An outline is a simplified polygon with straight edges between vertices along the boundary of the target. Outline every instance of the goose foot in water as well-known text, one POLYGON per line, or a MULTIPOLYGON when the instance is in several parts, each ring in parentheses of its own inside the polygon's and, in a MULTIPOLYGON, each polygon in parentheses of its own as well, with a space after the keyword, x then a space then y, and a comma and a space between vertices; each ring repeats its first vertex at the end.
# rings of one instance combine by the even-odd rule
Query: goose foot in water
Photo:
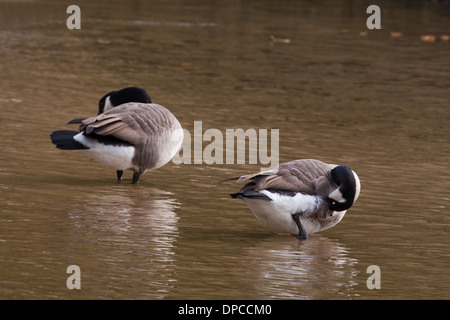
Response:
POLYGON ((297 225, 299 230, 299 234, 296 237, 301 240, 305 240, 308 239, 308 236, 303 227, 300 221, 299 217, 299 213, 294 213, 292 216, 292 217, 294 221, 297 225))
POLYGON ((123 171, 124 170, 117 170, 117 178, 118 182, 121 182, 122 181, 123 171))
POLYGON ((134 172, 132 180, 132 184, 138 184, 140 179, 140 176, 144 173, 145 173, 146 170, 142 168, 139 168, 139 170, 134 172))

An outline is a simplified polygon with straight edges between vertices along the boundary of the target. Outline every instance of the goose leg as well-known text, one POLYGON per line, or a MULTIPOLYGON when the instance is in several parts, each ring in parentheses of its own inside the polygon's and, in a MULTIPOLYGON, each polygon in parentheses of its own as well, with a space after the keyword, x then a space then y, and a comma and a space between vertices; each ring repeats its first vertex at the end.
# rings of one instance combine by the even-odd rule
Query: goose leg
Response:
POLYGON ((145 171, 145 169, 139 168, 139 170, 134 172, 133 176, 132 181, 133 184, 137 184, 139 183, 140 175, 144 173, 145 171))
POLYGON ((140 178, 140 174, 137 170, 136 172, 134 172, 132 180, 132 184, 138 184, 140 178))
POLYGON ((299 234, 296 237, 299 239, 305 240, 308 239, 308 236, 301 223, 299 217, 299 213, 294 213, 292 216, 292 217, 294 221, 297 225, 299 230, 299 234))
POLYGON ((117 179, 118 181, 122 181, 123 170, 117 170, 117 179))

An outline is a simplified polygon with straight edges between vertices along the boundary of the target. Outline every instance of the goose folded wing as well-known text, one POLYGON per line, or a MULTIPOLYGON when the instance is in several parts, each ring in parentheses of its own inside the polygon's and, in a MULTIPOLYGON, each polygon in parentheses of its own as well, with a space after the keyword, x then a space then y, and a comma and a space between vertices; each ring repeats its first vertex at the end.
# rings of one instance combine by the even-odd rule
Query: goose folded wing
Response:
POLYGON ((289 170, 283 169, 278 169, 277 172, 270 174, 261 174, 259 173, 242 176, 237 178, 237 182, 242 182, 249 181, 241 190, 241 192, 252 191, 258 191, 270 189, 275 190, 285 191, 300 192, 307 194, 312 194, 313 192, 312 188, 307 184, 296 176, 292 174, 289 170))
POLYGON ((255 184, 255 191, 263 190, 268 189, 272 189, 286 191, 299 192, 307 194, 313 194, 313 189, 308 181, 304 180, 302 176, 295 175, 292 171, 288 170, 289 169, 280 168, 276 174, 265 176, 256 176, 253 180, 255 184))
POLYGON ((282 164, 271 172, 259 173, 242 176, 237 179, 237 182, 251 181, 241 189, 256 191, 271 189, 296 192, 313 195, 325 195, 327 191, 325 186, 329 186, 328 171, 329 169, 325 163, 313 160, 297 160, 282 164))
POLYGON ((130 117, 124 117, 120 114, 107 114, 94 117, 83 120, 79 130, 82 131, 87 135, 92 134, 103 136, 112 136, 116 138, 132 144, 136 144, 137 140, 144 137, 144 133, 138 124, 130 117))

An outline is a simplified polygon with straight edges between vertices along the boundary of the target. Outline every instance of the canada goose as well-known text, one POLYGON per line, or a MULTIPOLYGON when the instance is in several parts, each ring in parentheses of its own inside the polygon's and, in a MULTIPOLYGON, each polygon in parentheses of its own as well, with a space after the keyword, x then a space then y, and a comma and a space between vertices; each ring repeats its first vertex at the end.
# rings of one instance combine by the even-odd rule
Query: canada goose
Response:
POLYGON ((318 160, 306 159, 304 160, 296 160, 282 164, 269 171, 246 175, 225 180, 235 180, 239 183, 251 180, 238 192, 231 194, 231 198, 238 198, 243 200, 253 213, 257 219, 274 232, 295 234, 300 239, 307 239, 309 234, 331 228, 341 221, 346 212, 358 198, 360 191, 360 182, 357 174, 347 166, 327 164, 318 160))
POLYGON ((109 167, 116 169, 118 181, 122 180, 123 170, 129 169, 134 171, 132 182, 134 184, 138 183, 141 175, 146 171, 156 169, 164 165, 171 160, 181 146, 183 139, 183 130, 178 120, 169 110, 157 104, 151 103, 150 97, 144 89, 133 87, 129 87, 118 91, 110 92, 100 99, 98 115, 94 117, 73 119, 67 124, 80 124, 79 131, 65 130, 54 131, 50 136, 53 144, 59 149, 68 150, 82 149, 92 158, 109 167))

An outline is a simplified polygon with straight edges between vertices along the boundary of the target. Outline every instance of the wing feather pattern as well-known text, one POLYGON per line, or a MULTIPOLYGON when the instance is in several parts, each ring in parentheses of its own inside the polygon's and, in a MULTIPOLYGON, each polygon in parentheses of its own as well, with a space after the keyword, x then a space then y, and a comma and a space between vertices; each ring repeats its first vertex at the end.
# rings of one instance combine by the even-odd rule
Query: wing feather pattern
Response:
POLYGON ((327 196, 334 184, 331 179, 330 172, 334 165, 330 165, 318 160, 307 159, 303 160, 296 160, 282 164, 273 170, 268 172, 245 175, 237 178, 238 183, 249 181, 241 190, 241 192, 258 191, 270 189, 306 193, 304 194, 327 196))
POLYGON ((176 118, 165 108, 156 104, 126 103, 97 116, 82 120, 79 130, 88 135, 93 134, 104 136, 111 136, 134 145, 141 139, 145 139, 152 136, 160 135, 164 131, 164 127, 168 125, 175 126, 176 118))

